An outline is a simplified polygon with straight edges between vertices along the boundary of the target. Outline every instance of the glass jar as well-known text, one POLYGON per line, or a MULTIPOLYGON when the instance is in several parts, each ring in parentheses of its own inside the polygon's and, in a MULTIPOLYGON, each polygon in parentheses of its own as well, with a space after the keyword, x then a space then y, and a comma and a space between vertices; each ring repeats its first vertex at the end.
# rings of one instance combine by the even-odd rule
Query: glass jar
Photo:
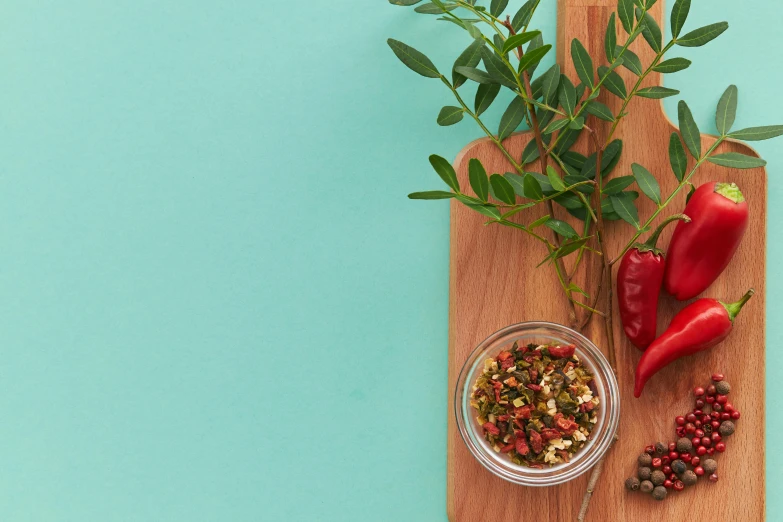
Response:
POLYGON ((591 341, 576 331, 558 324, 543 322, 528 322, 512 325, 492 334, 471 353, 460 372, 455 392, 455 410, 459 432, 468 449, 479 462, 492 473, 513 483, 529 486, 548 486, 564 483, 586 472, 600 460, 610 447, 619 424, 620 408, 619 390, 616 378, 607 359, 591 341), (512 462, 506 454, 495 452, 486 440, 481 427, 476 420, 477 412, 469 405, 473 385, 484 368, 484 360, 493 358, 504 349, 509 348, 516 340, 521 345, 535 344, 540 345, 555 344, 576 346, 575 353, 583 363, 593 372, 596 392, 601 401, 598 410, 598 418, 587 444, 571 457, 571 461, 539 469, 518 465, 512 462))

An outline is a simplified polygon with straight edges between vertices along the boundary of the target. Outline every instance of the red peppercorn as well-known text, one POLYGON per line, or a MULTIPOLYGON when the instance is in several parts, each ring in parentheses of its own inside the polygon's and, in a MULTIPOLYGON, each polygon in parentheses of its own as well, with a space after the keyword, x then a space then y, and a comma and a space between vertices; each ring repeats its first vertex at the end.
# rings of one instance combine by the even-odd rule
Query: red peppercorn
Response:
POLYGON ((675 418, 675 421, 678 426, 683 426, 685 423, 686 422, 685 417, 681 416, 679 416, 675 418))
MULTIPOLYGON (((730 420, 731 416, 732 415, 728 412, 724 412, 722 413, 721 414, 721 420, 730 420)), ((719 422, 717 421, 712 421, 715 422, 719 422)))
POLYGON ((687 422, 692 423, 696 421, 696 417, 694 413, 689 413, 686 417, 687 422))
POLYGON ((716 382, 720 382, 724 380, 724 375, 720 373, 716 373, 712 375, 712 381, 716 382))
POLYGON ((696 450, 696 452, 698 456, 702 456, 706 454, 708 451, 708 449, 703 446, 699 446, 696 450))
POLYGON ((699 446, 701 442, 701 438, 700 436, 696 436, 691 439, 691 440, 694 447, 699 446))
POLYGON ((688 463, 691 461, 692 457, 689 453, 681 453, 680 458, 680 460, 682 460, 687 463, 688 463))
POLYGON ((698 418, 699 418, 703 415, 703 411, 700 409, 695 409, 693 412, 694 415, 698 418))
POLYGON ((739 419, 740 417, 740 412, 735 410, 735 411, 731 413, 731 418, 735 420, 739 419))
POLYGON ((713 413, 720 412, 722 411, 722 405, 720 404, 717 401, 712 405, 713 413))
POLYGON ((704 414, 701 418, 702 423, 705 423, 710 422, 711 418, 712 417, 708 414, 704 414))
POLYGON ((651 455, 655 453, 655 449, 654 445, 650 445, 645 448, 645 452, 651 455))
MULTIPOLYGON (((707 451, 707 455, 712 456, 713 456, 715 452, 715 448, 709 448, 707 451)), ((725 443, 718 443, 720 444, 724 444, 725 447, 725 443)))
POLYGON ((717 432, 713 432, 711 436, 711 441, 714 443, 720 442, 722 439, 721 435, 717 432))
POLYGON ((673 483, 670 479, 666 479, 663 484, 664 487, 668 489, 670 489, 673 487, 673 483))
POLYGON ((694 388, 694 395, 697 397, 703 396, 705 393, 705 389, 702 387, 698 387, 694 388))
POLYGON ((717 482, 719 478, 717 474, 718 473, 714 473, 709 476, 709 481, 714 483, 717 482))
POLYGON ((705 398, 707 404, 712 404, 715 402, 715 398, 713 396, 709 396, 705 398))
POLYGON ((670 442, 668 445, 668 449, 670 453, 676 451, 676 443, 674 442, 670 442))
POLYGON ((714 396, 716 393, 716 387, 712 384, 707 387, 706 392, 708 396, 714 396))
POLYGON ((676 491, 680 491, 684 490, 684 483, 680 480, 675 480, 673 484, 673 489, 676 491))
POLYGON ((705 472, 703 468, 704 467, 698 466, 696 467, 695 467, 694 471, 697 476, 703 476, 705 472))
POLYGON ((661 462, 663 466, 669 465, 671 461, 668 456, 663 456, 665 457, 661 457, 661 462))
POLYGON ((701 428, 702 426, 702 422, 701 420, 697 420, 694 422, 694 426, 697 428, 701 428))
POLYGON ((671 475, 672 471, 672 468, 668 465, 664 466, 663 466, 662 470, 665 475, 671 475))
POLYGON ((706 437, 702 437, 701 441, 701 445, 703 446, 710 447, 712 444, 712 442, 710 438, 705 436, 706 437))
POLYGON ((725 451, 726 447, 725 443, 721 441, 716 444, 714 449, 721 453, 725 451))
POLYGON ((691 461, 691 465, 695 467, 700 465, 700 457, 696 456, 697 457, 693 457, 691 461))
POLYGON ((685 436, 686 432, 684 427, 677 427, 676 429, 676 433, 679 439, 685 436))
POLYGON ((680 455, 679 452, 675 451, 670 451, 668 456, 669 456, 670 461, 673 461, 679 458, 680 455))
POLYGON ((677 477, 676 473, 671 473, 673 474, 669 475, 669 480, 673 481, 672 482, 676 481, 678 477, 677 477))
MULTIPOLYGON (((704 431, 701 429, 696 429, 694 434, 695 436, 695 438, 699 438, 704 437, 704 431)), ((696 444, 695 442, 694 444, 696 444)))
POLYGON ((701 399, 697 399, 695 402, 695 404, 696 408, 701 409, 703 409, 705 405, 705 401, 701 399))
POLYGON ((652 459, 652 466, 655 468, 659 468, 663 465, 662 464, 661 458, 660 458, 657 457, 652 459))
POLYGON ((716 411, 713 411, 711 414, 711 418, 717 420, 720 418, 720 413, 716 411))
POLYGON ((685 432, 689 434, 693 434, 695 432, 695 428, 696 429, 694 424, 689 422, 689 423, 685 425, 685 432))
POLYGON ((727 413, 731 413, 736 410, 735 409, 732 403, 728 402, 723 406, 723 411, 727 413))
POLYGON ((714 430, 718 429, 720 425, 720 421, 718 420, 712 420, 710 424, 714 430))
POLYGON ((728 397, 725 395, 717 395, 716 398, 716 402, 722 405, 726 404, 728 401, 728 397))

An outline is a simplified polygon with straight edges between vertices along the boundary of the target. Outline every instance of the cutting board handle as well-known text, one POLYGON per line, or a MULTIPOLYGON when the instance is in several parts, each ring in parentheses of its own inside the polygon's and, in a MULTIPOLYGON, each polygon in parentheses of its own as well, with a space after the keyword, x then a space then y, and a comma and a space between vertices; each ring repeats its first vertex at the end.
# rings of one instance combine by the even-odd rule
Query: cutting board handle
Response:
MULTIPOLYGON (((593 58, 596 67, 607 63, 604 48, 604 41, 607 25, 612 12, 616 11, 617 5, 617 0, 558 0, 557 53, 557 60, 565 74, 574 81, 578 78, 570 56, 571 43, 574 38, 578 38, 588 50, 593 58)), ((639 37, 630 48, 639 56, 643 64, 650 64, 656 55, 646 43, 643 38, 639 37)), ((664 0, 658 0, 649 12, 663 30, 664 0)), ((661 77, 660 73, 654 73, 649 76, 649 81, 644 85, 661 85, 661 77)), ((618 19, 616 23, 618 38, 618 42, 624 42, 627 36, 618 19)))

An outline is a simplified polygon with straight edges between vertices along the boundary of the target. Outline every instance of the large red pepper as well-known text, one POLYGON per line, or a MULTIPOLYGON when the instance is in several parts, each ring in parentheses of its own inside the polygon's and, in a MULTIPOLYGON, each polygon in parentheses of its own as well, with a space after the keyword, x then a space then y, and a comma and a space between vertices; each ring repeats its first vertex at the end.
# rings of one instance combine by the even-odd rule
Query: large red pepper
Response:
POLYGON ((699 187, 693 194, 684 211, 691 219, 692 223, 680 223, 676 228, 668 249, 668 260, 664 280, 665 290, 679 300, 687 300, 696 296, 706 290, 718 277, 730 262, 740 243, 748 223, 748 206, 736 184, 710 182, 699 187))
POLYGON ((617 280, 617 288, 620 316, 625 333, 632 344, 642 350, 648 347, 656 338, 658 302, 666 265, 665 253, 656 247, 659 235, 669 223, 679 220, 690 222, 690 217, 680 214, 669 217, 662 223, 645 243, 637 243, 623 255, 618 271, 617 280))
POLYGON ((652 343, 642 356, 636 368, 634 394, 638 398, 641 394, 645 385, 654 374, 677 359, 708 349, 722 342, 731 332, 735 318, 743 306, 753 296, 754 290, 750 289, 737 303, 726 304, 714 299, 705 298, 697 300, 680 311, 673 319, 668 329, 652 343))

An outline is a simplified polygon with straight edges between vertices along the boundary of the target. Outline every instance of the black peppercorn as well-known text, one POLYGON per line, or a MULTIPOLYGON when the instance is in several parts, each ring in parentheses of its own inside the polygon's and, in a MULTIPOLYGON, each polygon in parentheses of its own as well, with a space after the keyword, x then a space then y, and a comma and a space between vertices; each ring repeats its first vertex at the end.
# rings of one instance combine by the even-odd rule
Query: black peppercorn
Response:
POLYGON ((712 474, 716 472, 718 467, 716 461, 712 459, 705 459, 701 464, 706 474, 712 474))
POLYGON ((646 453, 642 453, 638 458, 638 461, 639 465, 645 467, 649 467, 652 463, 652 456, 646 453))
POLYGON ((693 449, 693 445, 691 440, 685 437, 683 437, 678 439, 677 444, 677 451, 681 453, 691 453, 693 449))
POLYGON ((721 436, 725 437, 731 435, 735 432, 735 424, 731 421, 727 420, 722 422, 719 428, 719 432, 721 436))
POLYGON ((716 392, 721 395, 726 395, 730 393, 731 388, 728 382, 724 381, 719 381, 721 382, 716 383, 715 388, 716 386, 716 392))
POLYGON ((645 480, 641 482, 640 487, 640 491, 644 493, 650 493, 654 490, 654 486, 652 482, 648 480, 645 480))
POLYGON ((655 487, 652 493, 653 498, 660 501, 665 499, 668 493, 666 488, 662 486, 658 486, 656 487, 655 487))
POLYGON ((629 477, 631 478, 626 479, 625 484, 626 489, 631 490, 629 491, 634 491, 638 490, 640 486, 640 482, 638 478, 634 477, 629 477))
POLYGON ((665 474, 660 470, 656 470, 652 472, 651 477, 651 481, 655 486, 659 486, 663 484, 665 482, 666 478, 665 474))
POLYGON ((683 483, 687 486, 691 486, 696 484, 698 478, 694 471, 688 470, 682 474, 681 479, 683 483))
POLYGON ((655 445, 655 451, 657 455, 662 455, 666 452, 668 451, 668 446, 661 442, 657 442, 655 445))
POLYGON ((671 464, 671 467, 674 472, 679 475, 680 475, 686 471, 687 469, 685 462, 679 459, 675 459, 671 464))
POLYGON ((640 467, 638 470, 638 478, 643 481, 645 480, 649 480, 651 476, 652 471, 650 467, 640 467))

